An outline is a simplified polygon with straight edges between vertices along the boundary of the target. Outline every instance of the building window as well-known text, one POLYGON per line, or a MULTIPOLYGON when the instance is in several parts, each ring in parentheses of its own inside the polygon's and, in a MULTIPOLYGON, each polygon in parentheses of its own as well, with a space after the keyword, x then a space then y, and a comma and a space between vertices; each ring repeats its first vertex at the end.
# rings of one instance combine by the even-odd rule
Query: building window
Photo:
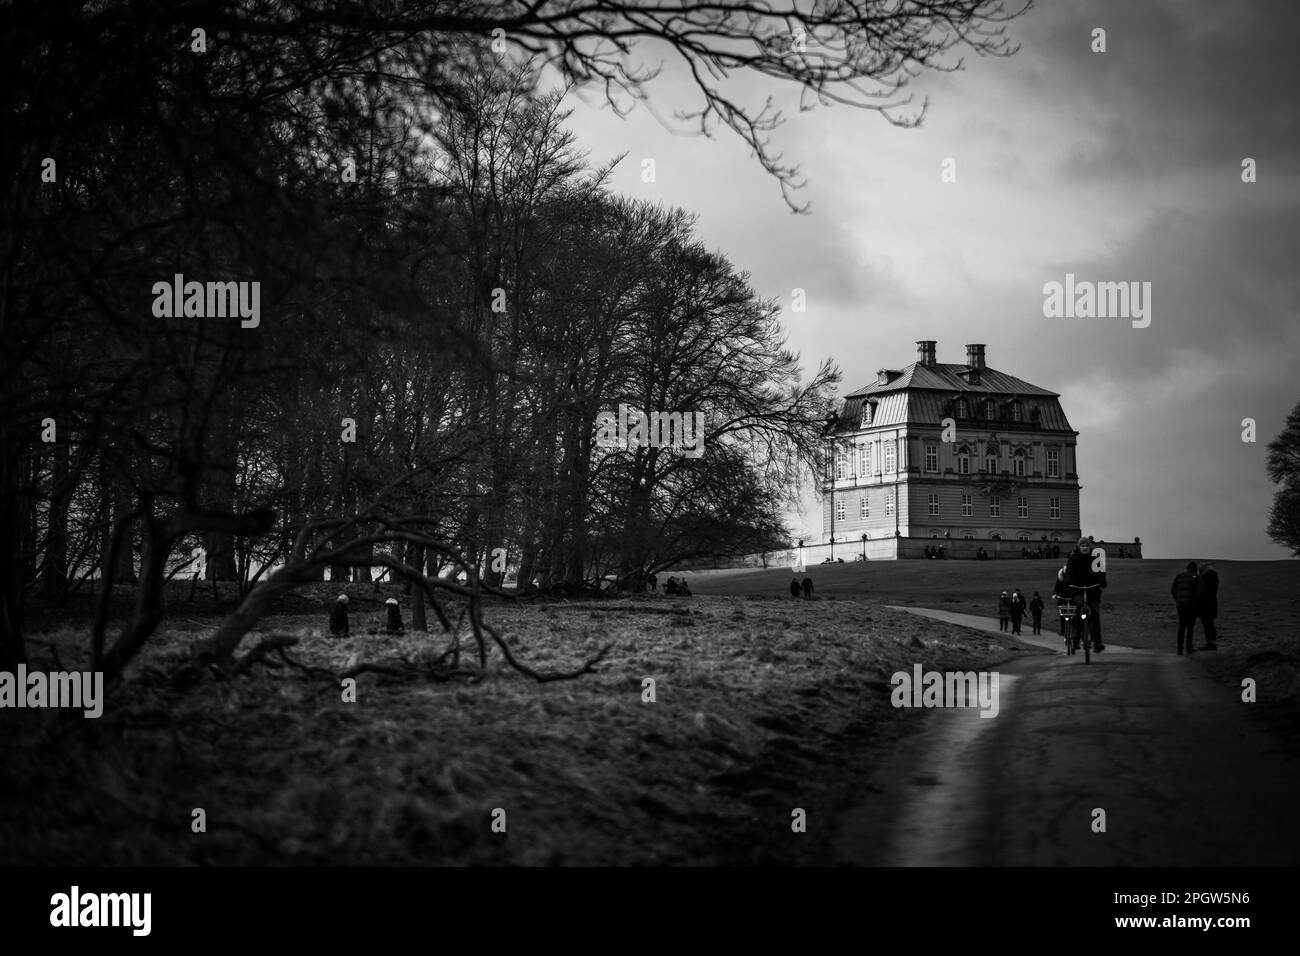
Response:
POLYGON ((885 441, 884 454, 884 469, 886 474, 893 474, 896 470, 896 449, 894 440, 885 441))
POLYGON ((1030 541, 1030 537, 1029 533, 1025 532, 1020 532, 1017 536, 1018 541, 1026 542, 1030 541))
POLYGON ((937 516, 939 513, 939 499, 937 493, 930 493, 928 496, 928 514, 931 516, 937 516))
POLYGON ((836 479, 842 479, 848 476, 849 463, 848 454, 846 449, 842 447, 837 447, 835 453, 835 460, 834 473, 836 479))
POLYGON ((1049 514, 1052 519, 1058 519, 1061 517, 1060 512, 1060 498, 1054 497, 1049 499, 1049 514))
POLYGON ((966 530, 962 535, 963 540, 974 540, 974 534, 966 530))
POLYGON ((985 471, 990 474, 996 474, 997 471, 998 461, 996 454, 989 453, 991 454, 986 454, 985 465, 985 471))
POLYGON ((845 506, 842 499, 836 502, 835 512, 836 520, 842 522, 845 518, 845 506))
POLYGON ((1046 453, 1047 467, 1047 478, 1060 478, 1060 454, 1058 450, 1054 449, 1048 449, 1046 453))
POLYGON ((968 448, 960 447, 957 453, 957 474, 970 474, 970 454, 968 448))
POLYGON ((1023 406, 1021 402, 1017 401, 1013 401, 1010 406, 1011 416, 1011 420, 1018 423, 1023 421, 1023 406))
POLYGON ((933 444, 925 444, 925 471, 933 473, 938 471, 938 446, 933 444))
POLYGON ((943 538, 943 534, 940 530, 936 529, 932 529, 930 533, 932 539, 939 539, 943 538))
POLYGON ((954 417, 960 419, 969 418, 969 410, 966 398, 959 398, 955 401, 954 408, 954 417))
POLYGON ((990 540, 998 541, 1002 540, 1002 535, 998 532, 991 532, 990 535, 990 540))
POLYGON ((1018 497, 1018 518, 1028 518, 1028 497, 1018 497))
POLYGON ((972 495, 968 494, 963 494, 961 497, 962 516, 972 516, 972 495))
POLYGON ((871 475, 871 446, 868 442, 860 447, 860 466, 859 475, 865 477, 871 475))
POLYGON ((894 498, 892 494, 886 496, 886 505, 885 512, 886 516, 892 516, 894 513, 894 498))
POLYGON ((983 404, 984 412, 984 416, 986 420, 994 420, 996 416, 996 409, 995 402, 991 399, 986 399, 983 404))
POLYGON ((1021 449, 1016 451, 1013 460, 1013 475, 1017 477, 1024 477, 1026 474, 1026 461, 1024 451, 1021 449))
POLYGON ((871 425, 873 418, 873 408, 872 403, 868 401, 864 401, 862 405, 860 425, 864 427, 871 425))
POLYGON ((1000 517, 1000 498, 997 496, 991 496, 989 503, 989 517, 1000 517))
POLYGON ((870 516, 869 503, 867 495, 862 495, 860 501, 860 518, 869 518, 870 516))
POLYGON ((1052 542, 1057 543, 1061 542, 1061 537, 1059 533, 1053 533, 1051 538, 1052 542))

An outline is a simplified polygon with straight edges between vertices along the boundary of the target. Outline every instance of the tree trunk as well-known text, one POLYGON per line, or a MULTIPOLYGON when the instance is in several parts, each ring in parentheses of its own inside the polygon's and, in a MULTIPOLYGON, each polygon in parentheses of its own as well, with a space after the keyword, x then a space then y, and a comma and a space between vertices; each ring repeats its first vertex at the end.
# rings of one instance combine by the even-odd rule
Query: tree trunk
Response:
POLYGON ((69 483, 70 455, 68 441, 55 442, 52 458, 48 521, 42 573, 42 594, 49 598, 60 598, 66 593, 68 585, 68 507, 72 490, 69 483))
MULTIPOLYGON (((425 599, 425 588, 416 583, 411 589, 411 606, 410 610, 411 630, 418 632, 428 632, 425 599)), ((413 566, 422 574, 426 574, 426 559, 425 548, 421 545, 413 545, 413 566)))
POLYGON ((22 515, 19 481, 21 462, 19 443, 13 437, 8 423, 0 422, 0 670, 15 671, 17 665, 26 661, 23 634, 24 593, 20 559, 22 515))

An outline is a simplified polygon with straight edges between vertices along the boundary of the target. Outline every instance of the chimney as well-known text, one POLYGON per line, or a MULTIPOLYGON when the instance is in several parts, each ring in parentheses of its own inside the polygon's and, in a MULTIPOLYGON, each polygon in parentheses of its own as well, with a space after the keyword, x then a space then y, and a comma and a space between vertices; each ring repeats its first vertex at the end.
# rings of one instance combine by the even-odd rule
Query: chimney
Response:
POLYGON ((967 365, 974 370, 981 371, 985 368, 985 344, 969 344, 966 346, 967 352, 967 365))
POLYGON ((936 365, 936 341, 932 340, 918 340, 916 343, 918 347, 918 363, 925 367, 932 368, 936 365))

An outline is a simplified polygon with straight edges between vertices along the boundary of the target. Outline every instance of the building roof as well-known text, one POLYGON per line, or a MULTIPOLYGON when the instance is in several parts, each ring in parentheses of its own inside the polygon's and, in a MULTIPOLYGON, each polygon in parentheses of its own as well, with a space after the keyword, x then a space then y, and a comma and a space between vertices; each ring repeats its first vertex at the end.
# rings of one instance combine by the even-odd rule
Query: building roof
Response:
POLYGON ((959 425, 1020 431, 1073 431, 1059 402, 1059 394, 1033 385, 1011 375, 986 367, 980 370, 978 383, 968 382, 970 367, 962 364, 937 364, 928 366, 916 361, 886 383, 873 383, 848 394, 830 431, 840 433, 861 431, 862 404, 870 399, 875 406, 869 428, 917 424, 940 425, 945 417, 954 416, 953 399, 959 395, 971 402, 970 417, 957 419, 959 425), (1006 407, 1014 398, 1023 402, 1023 421, 1016 424, 1005 412, 1006 407), (998 403, 993 420, 985 418, 980 405, 988 397, 998 403))
POLYGON ((1006 373, 987 367, 980 371, 978 383, 972 384, 966 378, 971 368, 963 364, 939 363, 929 367, 915 361, 903 370, 900 376, 885 384, 872 383, 847 394, 848 399, 873 393, 894 391, 904 389, 938 389, 946 393, 963 392, 1026 396, 1033 395, 1057 398, 1060 394, 1033 385, 1006 373))

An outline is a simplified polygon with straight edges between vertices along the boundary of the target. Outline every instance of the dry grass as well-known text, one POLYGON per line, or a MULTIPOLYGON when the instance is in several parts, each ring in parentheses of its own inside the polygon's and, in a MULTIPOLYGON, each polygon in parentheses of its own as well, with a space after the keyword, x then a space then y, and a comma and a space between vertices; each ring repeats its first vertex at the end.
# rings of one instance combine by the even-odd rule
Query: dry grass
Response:
MULTIPOLYGON (((260 667, 243 679, 181 688, 164 678, 208 625, 193 619, 160 635, 97 722, 18 710, 0 756, 0 862, 27 864, 802 864, 831 862, 830 819, 841 806, 864 799, 858 788, 878 751, 901 734, 905 721, 889 705, 889 674, 917 663, 939 670, 981 669, 1026 652, 1005 638, 954 628, 855 601, 648 597, 631 600, 492 607, 489 612, 527 663, 548 668, 569 667, 610 641, 615 647, 597 675, 541 686, 494 663, 489 678, 475 686, 401 681, 367 674, 358 679, 358 703, 343 703, 338 684, 260 667), (809 833, 791 833, 791 809, 806 809, 809 833), (208 833, 191 833, 191 810, 206 810, 208 833), (506 810, 507 833, 491 832, 492 809, 506 810), (641 701, 644 677, 656 679, 656 703, 641 701)), ((293 654, 304 663, 341 670, 352 656, 427 658, 445 647, 445 636, 356 636, 339 642, 320 635, 324 614, 270 618, 268 628, 303 637, 293 654)), ((45 636, 62 649, 64 667, 75 667, 86 633, 70 628, 45 636)))

